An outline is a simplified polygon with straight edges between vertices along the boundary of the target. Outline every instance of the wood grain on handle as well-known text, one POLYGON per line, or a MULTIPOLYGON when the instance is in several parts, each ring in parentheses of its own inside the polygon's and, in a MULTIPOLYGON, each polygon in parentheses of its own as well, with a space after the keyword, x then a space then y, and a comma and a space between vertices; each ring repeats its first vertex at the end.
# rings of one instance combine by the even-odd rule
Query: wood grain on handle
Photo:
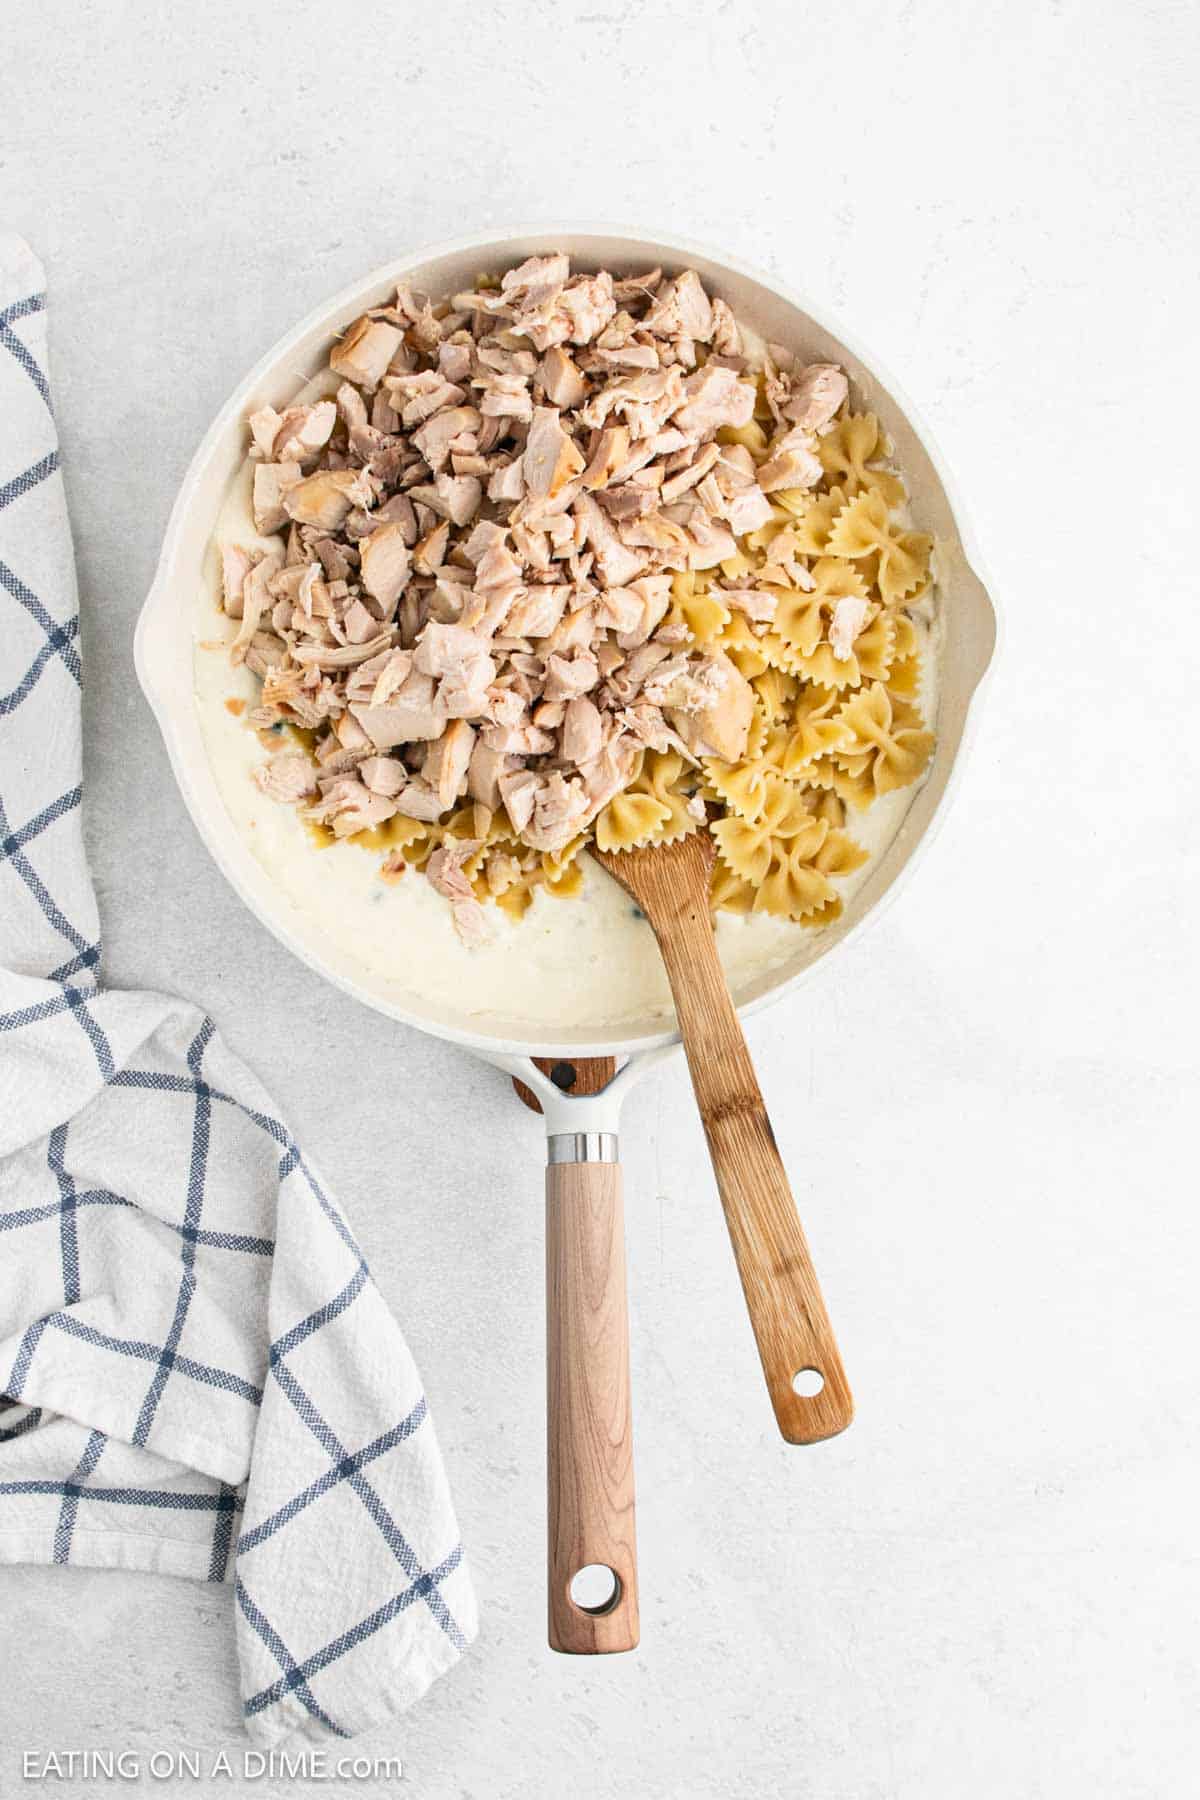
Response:
POLYGON ((779 1428, 788 1442, 810 1444, 845 1430, 853 1416, 852 1397, 783 1164, 719 957, 707 902, 712 851, 708 833, 694 833, 672 845, 600 857, 604 865, 637 900, 655 932, 669 978, 684 1046, 757 1346, 779 1428), (817 1370, 824 1384, 810 1397, 795 1392, 793 1378, 806 1370, 817 1370))
POLYGON ((546 1194, 549 1641, 552 1649, 573 1654, 596 1654, 631 1650, 639 1641, 633 1457, 622 1191, 619 1165, 593 1162, 552 1165, 547 1169, 546 1194), (620 1583, 610 1607, 591 1613, 571 1599, 570 1583, 580 1569, 597 1563, 611 1569, 620 1583))

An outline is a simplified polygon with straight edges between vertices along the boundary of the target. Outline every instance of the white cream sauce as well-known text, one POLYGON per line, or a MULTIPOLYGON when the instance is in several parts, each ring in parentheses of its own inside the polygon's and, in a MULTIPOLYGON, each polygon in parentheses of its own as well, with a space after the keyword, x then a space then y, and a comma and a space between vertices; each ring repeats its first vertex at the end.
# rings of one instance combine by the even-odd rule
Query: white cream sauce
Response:
MULTIPOLYGON (((250 505, 251 471, 247 464, 235 479, 219 519, 204 583, 193 610, 194 690, 206 752, 231 822, 268 875, 302 917, 308 944, 354 964, 360 980, 402 1004, 404 993, 483 1023, 490 1017, 553 1029, 620 1026, 624 1021, 671 1021, 672 1008, 667 980, 652 933, 621 888, 585 854, 583 894, 573 900, 555 899, 540 888, 520 922, 489 906, 490 943, 471 951, 458 939, 448 905, 415 870, 393 883, 380 879, 382 852, 347 842, 319 847, 294 808, 267 800, 251 777, 272 753, 227 701, 257 704, 259 682, 246 668, 231 668, 227 649, 238 627, 219 608, 219 543, 266 544, 255 532, 250 505)), ((717 946, 734 995, 790 961, 820 933, 769 915, 719 914, 716 919, 717 946)), ((848 822, 854 838, 871 852, 871 863, 834 885, 848 901, 902 825, 916 788, 885 796, 848 822)), ((922 711, 935 721, 939 621, 927 604, 915 619, 924 654, 922 711)))

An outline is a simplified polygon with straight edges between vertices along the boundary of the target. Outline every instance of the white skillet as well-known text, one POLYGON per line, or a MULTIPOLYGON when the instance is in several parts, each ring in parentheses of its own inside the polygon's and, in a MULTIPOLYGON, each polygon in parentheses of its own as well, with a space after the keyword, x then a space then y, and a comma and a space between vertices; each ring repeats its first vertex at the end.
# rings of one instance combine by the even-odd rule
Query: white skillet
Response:
MULTIPOLYGON (((974 704, 995 651, 998 622, 948 476, 927 429, 874 358, 821 322, 810 305, 768 277, 690 244, 593 227, 563 226, 463 238, 404 257, 372 273, 319 308, 274 347, 230 395, 195 454, 171 514, 155 579, 139 619, 135 649, 138 677, 156 715, 178 783, 201 837, 236 891, 269 930, 328 981, 387 1015, 460 1044, 527 1083, 540 1100, 548 1141, 547 1200, 550 1641, 556 1649, 583 1653, 632 1648, 638 1633, 623 1236, 617 1145, 621 1104, 632 1083, 679 1042, 660 1014, 582 1030, 572 1023, 569 989, 553 1026, 457 1009, 421 992, 419 967, 401 989, 364 968, 347 948, 315 928, 259 862, 227 811, 205 747, 194 683, 195 597, 212 581, 216 522, 246 455, 246 413, 268 403, 282 409, 325 365, 331 340, 367 307, 388 301, 399 278, 437 298, 471 285, 479 273, 511 266, 529 255, 565 248, 576 265, 632 274, 660 264, 672 273, 689 266, 765 339, 793 346, 805 359, 839 362, 850 376, 855 405, 876 411, 890 434, 911 492, 914 517, 935 536, 942 615, 935 756, 895 839, 873 863, 840 920, 817 934, 797 930, 795 953, 778 968, 735 987, 734 1000, 743 1016, 793 990, 896 896, 945 812, 977 709, 974 704), (532 1056, 563 1059, 628 1058, 617 1077, 600 1093, 571 1096, 534 1066, 532 1056), (578 1569, 592 1564, 612 1571, 608 1597, 594 1603, 571 1585, 578 1569)), ((805 1433, 803 1396, 794 1401, 792 1441, 823 1436, 849 1421, 849 1392, 841 1420, 805 1433)))

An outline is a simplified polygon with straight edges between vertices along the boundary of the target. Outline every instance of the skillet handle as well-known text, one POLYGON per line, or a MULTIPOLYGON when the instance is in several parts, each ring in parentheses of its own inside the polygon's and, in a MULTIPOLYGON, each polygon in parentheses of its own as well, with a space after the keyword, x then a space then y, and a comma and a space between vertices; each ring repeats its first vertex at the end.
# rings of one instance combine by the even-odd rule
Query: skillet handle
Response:
POLYGON ((559 1134, 550 1136, 546 1189, 548 1509, 548 1631, 550 1648, 565 1653, 589 1655, 633 1650, 639 1642, 634 1486, 622 1186, 613 1133, 559 1134), (594 1570, 597 1591, 572 1598, 572 1581, 582 1569, 594 1570))

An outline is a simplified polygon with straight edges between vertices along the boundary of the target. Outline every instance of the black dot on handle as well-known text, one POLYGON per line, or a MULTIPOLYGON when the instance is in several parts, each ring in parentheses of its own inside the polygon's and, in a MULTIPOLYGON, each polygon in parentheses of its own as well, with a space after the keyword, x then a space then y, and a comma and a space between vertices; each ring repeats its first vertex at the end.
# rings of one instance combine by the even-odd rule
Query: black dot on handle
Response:
POLYGON ((550 1080, 562 1091, 570 1091, 575 1085, 578 1073, 575 1065, 568 1061, 560 1061, 555 1063, 550 1072, 550 1080))

